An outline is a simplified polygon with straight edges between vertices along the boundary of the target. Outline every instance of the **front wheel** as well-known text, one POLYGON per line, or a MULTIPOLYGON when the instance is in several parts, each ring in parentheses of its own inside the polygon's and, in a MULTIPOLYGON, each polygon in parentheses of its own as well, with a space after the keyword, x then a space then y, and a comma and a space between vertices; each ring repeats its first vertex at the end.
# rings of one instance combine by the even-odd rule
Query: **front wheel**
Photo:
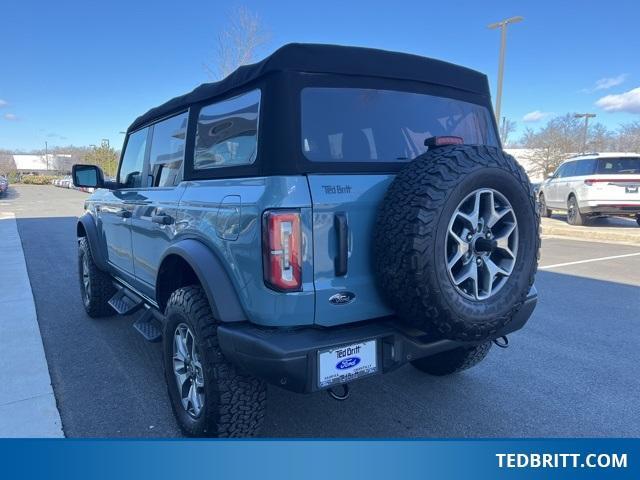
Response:
POLYGON ((113 285, 113 280, 108 274, 100 270, 94 262, 88 241, 86 237, 82 237, 79 241, 78 258, 78 266, 80 285, 80 290, 84 306, 88 315, 95 318, 105 316, 114 315, 115 312, 108 303, 110 299, 115 293, 116 289, 113 285))
POLYGON ((540 216, 546 218, 551 217, 552 213, 552 212, 547 206, 544 194, 540 194, 539 197, 539 206, 540 216))
POLYGON ((585 217, 581 213, 577 201, 576 197, 572 195, 569 198, 567 204, 567 222, 571 225, 577 226, 581 226, 585 224, 585 217))
POLYGON ((163 339, 165 377, 173 410, 182 432, 187 436, 234 437, 248 437, 257 434, 263 420, 266 401, 266 387, 264 382, 252 376, 239 373, 223 356, 217 340, 217 327, 203 289, 198 286, 188 286, 174 291, 167 304, 163 339))
POLYGON ((434 355, 416 360, 411 362, 414 367, 423 372, 436 376, 443 376, 453 374, 470 368, 481 362, 487 355, 492 346, 492 342, 486 342, 475 347, 467 348, 461 347, 434 355))

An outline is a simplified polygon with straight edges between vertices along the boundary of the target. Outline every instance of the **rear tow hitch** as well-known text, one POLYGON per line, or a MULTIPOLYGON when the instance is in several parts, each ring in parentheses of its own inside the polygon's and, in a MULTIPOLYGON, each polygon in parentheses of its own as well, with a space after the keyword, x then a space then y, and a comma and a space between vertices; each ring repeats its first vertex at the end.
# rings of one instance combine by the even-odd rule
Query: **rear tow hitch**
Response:
POLYGON ((330 397, 338 401, 344 401, 348 399, 350 394, 350 392, 348 384, 343 384, 342 387, 342 392, 341 394, 337 394, 334 390, 335 389, 331 388, 327 389, 327 393, 328 393, 330 397))
POLYGON ((508 348, 509 344, 509 342, 507 336, 503 336, 493 340, 493 343, 497 346, 504 349, 508 348))

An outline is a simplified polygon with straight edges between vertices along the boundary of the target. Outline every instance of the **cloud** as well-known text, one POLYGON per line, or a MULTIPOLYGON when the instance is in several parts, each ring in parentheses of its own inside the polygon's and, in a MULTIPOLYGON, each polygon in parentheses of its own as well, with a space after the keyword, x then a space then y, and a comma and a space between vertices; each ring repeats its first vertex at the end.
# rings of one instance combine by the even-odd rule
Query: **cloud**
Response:
POLYGON ((3 115, 3 118, 9 121, 14 121, 18 120, 18 118, 15 114, 11 113, 7 113, 3 115))
POLYGON ((0 99, 0 108, 5 107, 9 104, 8 103, 6 100, 0 99))
POLYGON ((622 112, 640 114, 640 87, 638 87, 619 94, 613 94, 602 97, 596 103, 597 106, 608 112, 622 112))
POLYGON ((528 123, 532 123, 537 122, 552 114, 549 112, 544 112, 537 110, 535 110, 528 113, 523 116, 522 121, 528 123))
POLYGON ((628 78, 628 74, 624 73, 614 77, 608 77, 602 78, 596 81, 593 87, 589 88, 586 88, 581 91, 584 93, 592 93, 596 91, 602 90, 606 90, 621 84, 628 78))

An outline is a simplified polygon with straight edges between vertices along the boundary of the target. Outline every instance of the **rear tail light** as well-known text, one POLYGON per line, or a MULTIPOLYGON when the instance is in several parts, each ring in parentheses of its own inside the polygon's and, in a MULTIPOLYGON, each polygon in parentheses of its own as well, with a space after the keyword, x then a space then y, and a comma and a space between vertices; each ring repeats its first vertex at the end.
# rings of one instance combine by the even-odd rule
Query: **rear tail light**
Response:
POLYGON ((272 289, 280 291, 296 291, 301 289, 301 246, 300 213, 295 211, 269 211, 264 214, 263 231, 263 263, 265 283, 272 289))

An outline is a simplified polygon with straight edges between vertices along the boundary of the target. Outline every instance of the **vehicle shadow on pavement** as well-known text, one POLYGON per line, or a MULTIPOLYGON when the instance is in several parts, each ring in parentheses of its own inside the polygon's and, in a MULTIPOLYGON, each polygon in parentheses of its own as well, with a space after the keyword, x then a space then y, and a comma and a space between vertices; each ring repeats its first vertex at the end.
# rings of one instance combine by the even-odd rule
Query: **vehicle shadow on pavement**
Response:
MULTIPOLYGON (((586 227, 601 228, 623 228, 636 229, 640 230, 640 228, 634 218, 622 217, 600 217, 596 218, 588 219, 586 227)), ((561 221, 569 227, 571 227, 567 222, 566 214, 553 214, 550 218, 553 220, 561 221)))
POLYGON ((20 194, 17 189, 16 189, 11 186, 9 186, 7 190, 3 193, 5 194, 0 195, 0 204, 5 201, 14 200, 20 197, 20 194))
MULTIPOLYGON (((451 377, 428 377, 408 365, 389 375, 368 378, 353 384, 351 398, 344 402, 333 401, 325 392, 301 396, 270 386, 263 437, 459 437, 640 436, 640 424, 635 407, 640 388, 634 373, 639 362, 640 327, 635 320, 640 309, 640 287, 546 271, 538 274, 539 305, 525 329, 510 336, 511 346, 506 351, 494 347, 486 360, 475 368, 451 377)), ((77 267, 76 216, 17 219, 35 301, 48 364, 65 433, 69 437, 172 437, 181 436, 173 417, 164 382, 159 344, 148 344, 130 327, 137 316, 91 319, 85 314, 79 293, 77 267)))

